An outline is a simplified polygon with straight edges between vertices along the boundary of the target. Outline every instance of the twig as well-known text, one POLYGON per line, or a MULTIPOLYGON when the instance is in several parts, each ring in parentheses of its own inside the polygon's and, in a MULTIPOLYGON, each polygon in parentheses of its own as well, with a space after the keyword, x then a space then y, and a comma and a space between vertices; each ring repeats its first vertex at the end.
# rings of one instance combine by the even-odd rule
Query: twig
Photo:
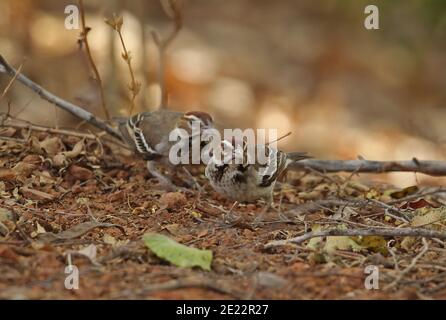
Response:
MULTIPOLYGON (((23 63, 22 63, 17 70, 15 74, 11 79, 7 86, 5 88, 1 96, 0 97, 0 101, 4 98, 19 74, 20 74, 21 71, 23 66, 23 63)), ((9 114, 10 105, 8 105, 8 112, 9 114)))
POLYGON ((390 201, 388 204, 392 205, 397 204, 402 202, 406 202, 417 199, 422 198, 426 197, 424 196, 432 195, 440 193, 446 193, 446 188, 437 188, 434 190, 428 191, 421 193, 414 194, 403 198, 390 201))
POLYGON ((108 25, 114 29, 117 33, 119 37, 123 51, 121 55, 123 59, 126 63, 128 67, 130 76, 131 77, 131 81, 129 85, 129 89, 131 93, 129 115, 132 115, 133 111, 135 107, 135 100, 140 91, 141 87, 141 83, 136 81, 133 69, 131 62, 132 59, 131 54, 127 49, 122 33, 123 18, 113 15, 113 18, 105 20, 108 25))
POLYGON ((77 117, 106 132, 116 138, 122 141, 122 137, 118 130, 115 129, 110 126, 104 121, 96 117, 91 113, 74 104, 62 99, 59 97, 51 93, 22 74, 18 74, 16 70, 11 66, 8 63, 4 57, 0 55, 0 65, 4 68, 0 68, 0 72, 4 71, 6 73, 11 77, 13 77, 17 75, 16 79, 23 84, 38 94, 41 98, 46 100, 51 103, 67 111, 77 117))
POLYGON ((274 140, 269 142, 266 144, 267 146, 271 144, 276 143, 286 138, 292 134, 291 130, 290 132, 289 132, 274 140))
MULTIPOLYGON (((1 127, 8 127, 20 129, 26 129, 32 131, 47 132, 45 133, 58 134, 82 138, 93 140, 103 139, 104 141, 115 144, 125 149, 130 150, 129 146, 120 142, 115 139, 111 139, 104 136, 104 132, 97 133, 90 133, 65 129, 59 129, 43 126, 33 124, 25 120, 15 118, 11 117, 10 119, 6 119, 0 126, 1 127), (9 122, 13 120, 15 122, 9 122)), ((14 139, 21 142, 25 142, 27 140, 14 139)), ((1 139, 6 139, 5 137, 1 137, 1 139)))
POLYGON ((275 247, 289 244, 291 243, 298 244, 310 239, 317 237, 336 236, 376 236, 399 237, 413 237, 436 238, 442 240, 446 240, 446 232, 440 232, 432 230, 423 229, 405 228, 384 229, 382 228, 370 228, 366 229, 351 229, 347 230, 335 229, 306 233, 301 236, 289 239, 273 241, 265 245, 265 248, 275 247))
POLYGON ((88 34, 92 29, 86 26, 85 11, 84 7, 83 0, 79 0, 80 14, 81 19, 82 31, 80 35, 80 41, 84 44, 88 59, 91 67, 95 75, 95 78, 99 92, 100 92, 101 102, 102 108, 107 120, 110 120, 110 115, 106 106, 105 97, 102 80, 99 72, 92 56, 88 40, 88 34))
POLYGON ((153 40, 157 47, 159 55, 158 79, 161 90, 161 103, 160 108, 167 108, 168 97, 165 80, 165 53, 168 47, 173 41, 181 30, 183 25, 183 21, 180 8, 181 10, 180 0, 161 0, 161 3, 166 14, 169 18, 173 20, 174 24, 174 28, 167 38, 163 40, 157 31, 153 31, 151 32, 153 40))
POLYGON ((69 130, 51 128, 49 127, 35 125, 27 123, 8 123, 10 122, 3 124, 3 126, 8 127, 19 129, 27 129, 27 130, 43 132, 55 134, 62 134, 62 135, 78 137, 83 138, 95 140, 96 136, 93 134, 86 133, 69 130))
POLYGON ((400 172, 417 172, 435 176, 442 176, 446 175, 446 161, 422 161, 415 158, 408 161, 381 161, 359 160, 318 160, 312 159, 299 161, 290 164, 289 169, 294 170, 300 170, 311 169, 326 173, 333 172, 344 172, 367 173, 400 172))
POLYGON ((384 291, 394 287, 395 286, 401 281, 403 277, 413 269, 420 258, 428 251, 429 247, 429 245, 425 238, 422 238, 423 245, 424 245, 422 249, 416 257, 412 259, 412 260, 408 267, 405 268, 398 276, 393 282, 384 287, 384 291))

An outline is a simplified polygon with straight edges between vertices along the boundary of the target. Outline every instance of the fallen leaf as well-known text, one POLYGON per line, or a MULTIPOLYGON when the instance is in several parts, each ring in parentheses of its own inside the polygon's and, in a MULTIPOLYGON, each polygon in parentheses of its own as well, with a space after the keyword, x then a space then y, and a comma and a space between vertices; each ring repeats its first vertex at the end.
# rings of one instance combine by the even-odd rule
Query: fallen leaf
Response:
POLYGON ((81 181, 85 181, 93 178, 94 176, 93 172, 91 170, 75 165, 71 165, 69 169, 69 173, 76 179, 81 181))
POLYGON ((32 154, 30 155, 28 155, 23 158, 22 162, 30 164, 37 166, 41 164, 43 160, 43 158, 41 156, 32 154))
POLYGON ((179 235, 180 225, 178 224, 170 224, 165 226, 164 227, 163 225, 162 230, 168 230, 173 236, 179 235))
POLYGON ((420 189, 416 186, 412 186, 397 190, 389 190, 384 194, 388 194, 391 198, 396 199, 401 199, 413 194, 417 193, 419 190, 420 189))
POLYGON ((0 168, 0 179, 2 180, 11 181, 15 180, 16 176, 16 174, 12 169, 4 168, 0 168))
POLYGON ((122 190, 115 192, 107 196, 108 201, 113 202, 120 200, 122 200, 126 198, 126 194, 125 190, 122 190))
POLYGON ((124 240, 118 240, 114 237, 113 236, 106 233, 105 233, 103 237, 104 244, 105 243, 111 245, 114 247, 117 247, 125 245, 129 243, 129 241, 128 239, 124 240))
POLYGON ((202 250, 185 246, 163 235, 159 234, 148 233, 143 236, 143 240, 146 246, 158 257, 168 261, 173 264, 180 267, 199 267, 210 272, 213 253, 209 250, 202 250))
POLYGON ((80 250, 76 251, 76 253, 86 257, 89 259, 92 264, 96 265, 100 265, 100 264, 97 260, 97 248, 94 244, 90 244, 90 245, 80 250))
POLYGON ((357 237, 353 238, 355 242, 363 248, 367 249, 373 252, 379 253, 386 254, 388 253, 387 242, 385 238, 380 236, 360 236, 362 237, 357 237))
POLYGON ((0 128, 0 136, 7 137, 13 137, 17 131, 15 128, 9 127, 2 127, 4 128, 0 128))
POLYGON ((84 140, 79 140, 81 141, 77 142, 71 151, 64 152, 62 153, 66 158, 71 159, 76 157, 80 155, 84 149, 85 145, 84 144, 84 140))
POLYGON ((416 241, 416 238, 414 237, 404 237, 404 238, 401 243, 401 247, 407 251, 409 251, 408 252, 412 250, 412 248, 416 241))
POLYGON ((363 248, 358 244, 351 238, 347 236, 328 236, 324 248, 325 251, 330 254, 335 252, 337 250, 351 250, 357 252, 361 251, 363 248))
POLYGON ((36 168, 37 167, 33 164, 28 163, 24 162, 18 162, 12 169, 13 172, 15 173, 16 177, 21 177, 25 178, 29 177, 36 168))
POLYGON ((106 233, 105 235, 104 233, 103 239, 104 243, 114 246, 116 243, 117 242, 115 238, 112 236, 106 233))
POLYGON ((187 202, 187 200, 184 194, 177 192, 169 192, 171 193, 166 193, 161 196, 160 201, 161 205, 165 208, 170 209, 175 209, 184 206, 187 202))
POLYGON ((63 154, 58 154, 54 156, 52 160, 53 161, 53 165, 55 168, 59 168, 64 167, 68 164, 68 161, 65 155, 63 154))
POLYGON ((399 208, 402 209, 413 209, 413 210, 422 208, 427 207, 438 207, 436 206, 422 198, 416 201, 411 201, 403 203, 399 208))
POLYGON ((38 221, 36 224, 36 233, 38 234, 42 234, 46 233, 46 231, 39 223, 38 221))
POLYGON ((50 201, 54 200, 55 197, 52 195, 38 190, 27 188, 29 187, 23 187, 19 189, 20 192, 23 196, 24 197, 28 199, 40 201, 50 201))
POLYGON ((415 210, 415 215, 411 221, 411 225, 414 227, 418 227, 430 225, 441 221, 446 219, 446 207, 434 208, 425 208, 427 207, 415 210))
POLYGON ((6 259, 12 261, 16 263, 20 261, 20 256, 15 253, 10 247, 6 246, 0 246, 0 257, 4 259, 6 259))
POLYGON ((41 149, 42 149, 49 155, 54 155, 58 153, 63 147, 62 141, 57 137, 50 137, 48 138, 47 138, 39 144, 41 149))

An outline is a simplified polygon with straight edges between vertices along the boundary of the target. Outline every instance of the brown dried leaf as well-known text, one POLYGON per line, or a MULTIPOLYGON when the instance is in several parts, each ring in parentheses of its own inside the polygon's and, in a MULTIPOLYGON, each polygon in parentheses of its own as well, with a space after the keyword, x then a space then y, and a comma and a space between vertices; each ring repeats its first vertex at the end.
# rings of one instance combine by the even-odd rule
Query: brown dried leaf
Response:
POLYGON ((427 207, 434 207, 434 208, 439 207, 429 202, 422 198, 416 201, 411 201, 403 203, 400 207, 402 209, 413 209, 413 210, 422 208, 427 207))
POLYGON ((12 169, 16 177, 28 178, 36 168, 37 167, 33 164, 22 162, 20 162, 16 164, 12 169))
POLYGON ((12 181, 15 180, 16 176, 15 172, 11 169, 5 168, 0 168, 0 180, 12 181))
POLYGON ((7 137, 13 137, 17 131, 17 129, 10 127, 2 127, 4 128, 0 128, 0 136, 7 137))
POLYGON ((54 156, 52 160, 53 160, 53 165, 56 169, 57 168, 65 167, 68 163, 66 156, 63 154, 58 154, 54 156))
POLYGON ((171 193, 166 193, 162 195, 160 199, 160 203, 164 208, 171 209, 175 209, 185 205, 187 202, 185 195, 179 192, 169 192, 171 193))
POLYGON ((36 165, 34 166, 39 166, 42 162, 43 161, 42 157, 38 155, 31 154, 26 156, 25 157, 22 161, 23 162, 29 164, 36 165))
POLYGON ((93 178, 94 176, 93 172, 91 170, 75 165, 71 165, 69 169, 69 173, 76 179, 81 181, 85 181, 93 178))
POLYGON ((52 195, 38 190, 27 188, 29 187, 23 187, 19 189, 20 192, 25 198, 33 200, 42 201, 50 201, 54 200, 55 197, 52 195))
POLYGON ((58 153, 59 151, 63 149, 63 145, 61 139, 57 137, 50 137, 52 138, 48 138, 41 142, 40 143, 40 147, 49 155, 54 155, 58 153))

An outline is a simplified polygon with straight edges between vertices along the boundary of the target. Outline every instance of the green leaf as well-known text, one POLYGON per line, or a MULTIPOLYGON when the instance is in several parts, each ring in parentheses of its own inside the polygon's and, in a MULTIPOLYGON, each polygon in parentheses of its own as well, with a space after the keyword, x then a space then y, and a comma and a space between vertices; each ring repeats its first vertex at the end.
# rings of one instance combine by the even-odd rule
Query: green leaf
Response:
POLYGON ((143 236, 143 241, 148 248, 159 257, 179 267, 199 267, 210 272, 212 259, 212 251, 208 250, 202 250, 185 246, 185 245, 180 244, 166 236, 160 234, 148 233, 143 236))

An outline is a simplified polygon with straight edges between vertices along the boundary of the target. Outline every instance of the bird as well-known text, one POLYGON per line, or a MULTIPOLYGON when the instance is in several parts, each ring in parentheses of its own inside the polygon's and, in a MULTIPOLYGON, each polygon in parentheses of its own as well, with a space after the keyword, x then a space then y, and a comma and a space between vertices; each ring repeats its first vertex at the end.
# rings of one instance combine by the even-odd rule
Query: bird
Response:
POLYGON ((235 202, 230 211, 240 202, 256 202, 263 199, 267 204, 264 213, 270 208, 273 202, 273 190, 278 179, 291 163, 310 158, 307 153, 301 152, 294 152, 286 153, 266 145, 256 144, 253 149, 256 153, 249 152, 246 144, 242 148, 238 148, 228 141, 222 140, 223 158, 214 156, 209 160, 205 170, 205 175, 213 189, 218 193, 235 202), (256 155, 258 151, 263 152, 267 160, 262 163, 251 156, 251 153, 256 155))
POLYGON ((147 168, 151 174, 159 180, 159 182, 172 191, 178 189, 170 180, 156 169, 157 164, 167 165, 169 167, 174 167, 169 158, 171 147, 177 142, 168 140, 170 133, 176 129, 183 129, 189 134, 189 143, 191 143, 193 136, 192 127, 194 122, 200 125, 200 132, 206 129, 211 129, 214 127, 212 117, 207 113, 199 111, 180 112, 164 109, 160 109, 150 112, 144 112, 138 113, 128 118, 118 118, 118 126, 124 141, 133 151, 136 154, 147 161, 147 168))

